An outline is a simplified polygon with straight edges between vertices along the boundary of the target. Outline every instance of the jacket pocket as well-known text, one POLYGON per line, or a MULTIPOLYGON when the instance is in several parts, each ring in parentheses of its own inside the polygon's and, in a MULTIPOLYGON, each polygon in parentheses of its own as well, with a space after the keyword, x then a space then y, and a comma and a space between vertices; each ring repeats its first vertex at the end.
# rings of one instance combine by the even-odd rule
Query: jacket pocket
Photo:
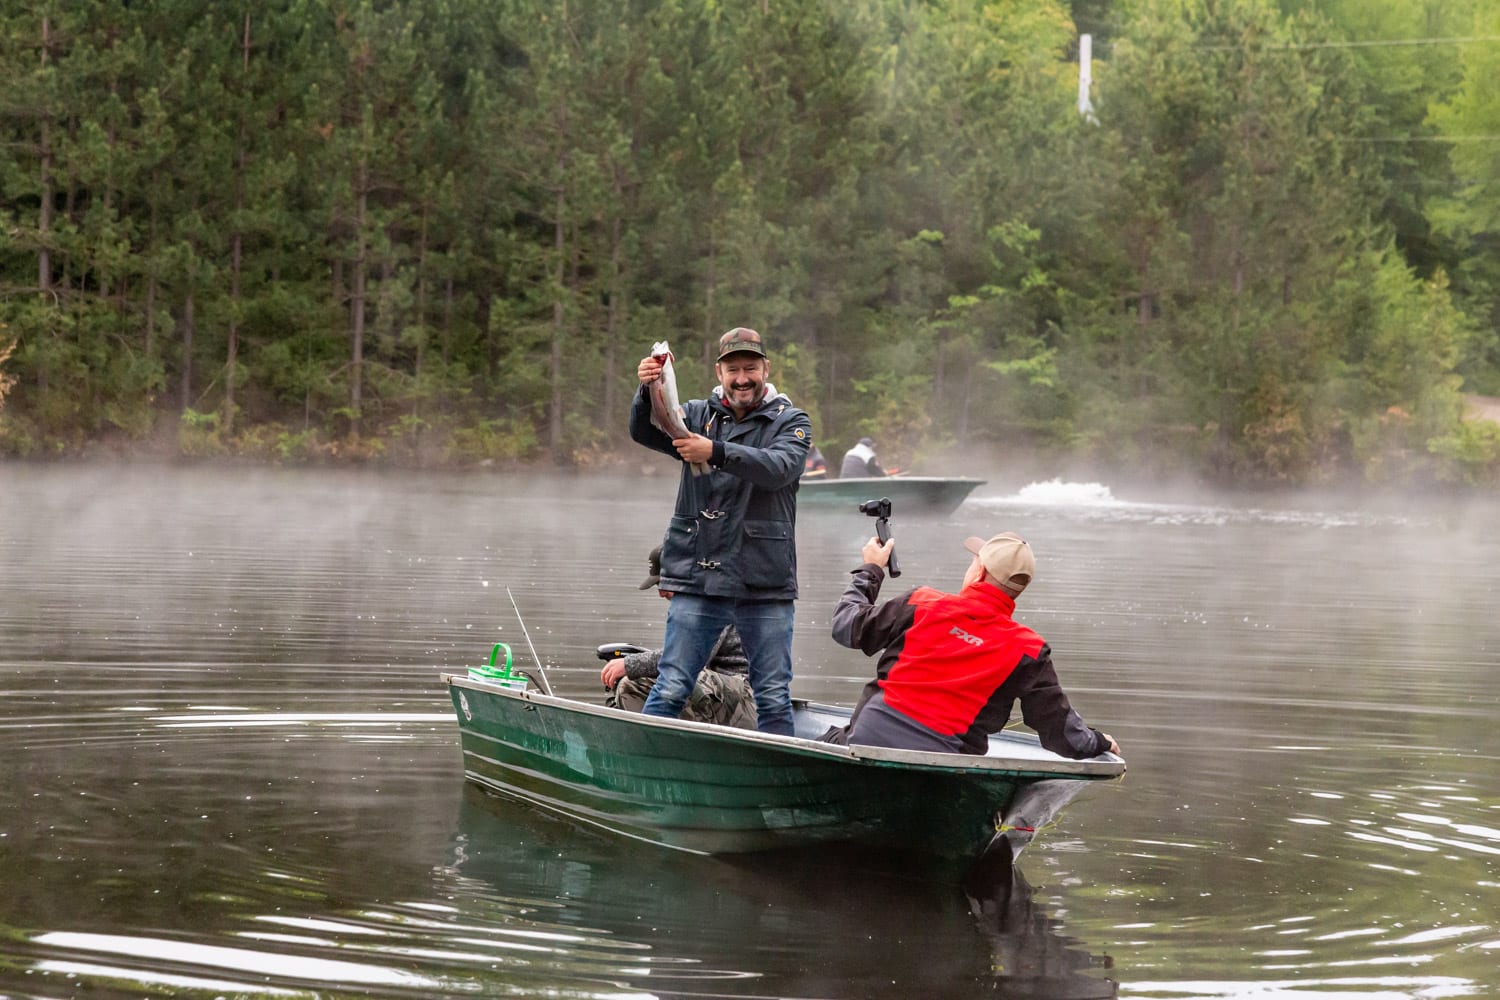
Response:
POLYGON ((661 567, 663 577, 678 580, 688 580, 694 577, 697 554, 697 540, 698 526, 695 518, 672 516, 663 543, 661 567))
POLYGON ((741 557, 741 571, 744 584, 748 587, 765 589, 791 587, 795 585, 793 562, 794 555, 791 523, 786 521, 766 520, 745 520, 741 557))

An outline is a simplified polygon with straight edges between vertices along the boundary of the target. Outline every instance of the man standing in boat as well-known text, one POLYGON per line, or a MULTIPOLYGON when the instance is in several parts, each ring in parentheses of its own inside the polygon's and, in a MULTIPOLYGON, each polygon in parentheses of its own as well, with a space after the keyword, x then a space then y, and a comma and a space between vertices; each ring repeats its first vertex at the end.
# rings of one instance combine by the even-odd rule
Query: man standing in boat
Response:
POLYGON ((811 419, 768 382, 769 363, 760 334, 743 326, 726 332, 719 340, 715 371, 719 384, 708 399, 686 401, 682 408, 688 436, 674 439, 653 424, 649 386, 662 376, 663 364, 656 356, 646 356, 637 368, 640 387, 632 403, 629 424, 632 440, 680 460, 682 466, 675 510, 662 544, 660 587, 672 592, 657 680, 642 711, 649 715, 677 718, 725 625, 735 624, 748 658, 759 731, 790 735, 793 731, 790 692, 794 602, 797 596, 795 533, 797 488, 811 441, 811 419))
POLYGON ((846 729, 831 731, 822 738, 830 742, 978 754, 987 753, 989 734, 1003 729, 1017 700, 1025 723, 1036 731, 1044 748, 1075 760, 1120 750, 1112 736, 1088 727, 1069 702, 1050 659, 1050 648, 1037 633, 1013 620, 1016 599, 1034 577, 1035 563, 1029 544, 1014 533, 1002 533, 985 540, 971 536, 964 545, 972 557, 958 595, 920 587, 879 606, 875 605, 894 543, 872 538, 862 547, 863 561, 834 611, 833 638, 842 645, 880 656, 876 678, 865 689, 846 729))

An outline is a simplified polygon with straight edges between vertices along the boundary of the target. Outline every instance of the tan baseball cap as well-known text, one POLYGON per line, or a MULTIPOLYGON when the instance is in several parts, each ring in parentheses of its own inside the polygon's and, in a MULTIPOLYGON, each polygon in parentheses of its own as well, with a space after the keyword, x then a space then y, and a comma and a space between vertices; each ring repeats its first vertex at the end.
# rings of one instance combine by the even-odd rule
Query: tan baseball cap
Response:
POLYGON ((989 577, 1004 591, 1012 597, 1017 597, 1032 580, 1035 570, 1035 560, 1028 543, 1017 535, 1007 532, 984 539, 972 535, 963 542, 965 549, 977 556, 989 577))

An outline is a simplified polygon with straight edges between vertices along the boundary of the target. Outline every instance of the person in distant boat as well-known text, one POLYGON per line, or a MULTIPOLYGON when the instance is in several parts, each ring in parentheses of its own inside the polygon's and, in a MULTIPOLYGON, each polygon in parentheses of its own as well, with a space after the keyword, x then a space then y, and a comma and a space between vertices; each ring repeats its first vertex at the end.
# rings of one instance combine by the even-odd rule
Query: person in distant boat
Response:
MULTIPOLYGON (((749 664, 744 654, 738 633, 732 623, 723 629, 703 671, 699 675, 681 715, 683 719, 751 729, 757 728, 754 696, 748 680, 749 664)), ((606 705, 632 712, 640 712, 657 680, 660 651, 645 650, 613 659, 606 664, 601 673, 602 684, 610 693, 606 698, 606 705)), ((659 596, 671 600, 673 593, 659 588, 661 547, 657 546, 649 555, 649 575, 638 589, 658 588, 659 596)))
POLYGON ((665 642, 658 665, 659 677, 642 710, 649 715, 678 717, 725 626, 736 626, 748 661, 760 732, 793 734, 790 688, 792 669, 791 648, 797 587, 795 528, 798 484, 812 440, 811 419, 768 382, 769 362, 760 333, 740 326, 719 337, 715 370, 719 384, 708 399, 689 400, 681 407, 689 436, 675 440, 653 423, 649 387, 663 372, 663 364, 650 354, 638 364, 639 388, 632 403, 628 427, 633 441, 678 459, 683 464, 674 512, 663 541, 660 586, 674 594, 667 617, 665 642), (709 471, 700 476, 694 465, 706 464, 709 471))
POLYGON ((825 456, 814 443, 810 448, 804 464, 803 479, 827 477, 827 464, 825 456))
POLYGON ((881 466, 876 457, 874 440, 869 437, 862 437, 857 444, 846 452, 843 458, 840 474, 840 478, 885 477, 887 474, 886 470, 881 466))
POLYGON ((877 606, 877 598, 894 543, 872 538, 862 546, 862 561, 834 611, 832 633, 836 642, 879 657, 876 679, 867 684, 847 727, 831 730, 821 738, 830 742, 973 754, 987 753, 990 734, 1005 728, 1015 702, 1020 702, 1023 721, 1037 733, 1044 748, 1067 758, 1080 759, 1120 750, 1112 736, 1087 726, 1071 705, 1058 680, 1048 646, 1039 634, 1014 620, 1015 600, 1034 577, 1035 563, 1029 544, 1014 533, 1001 533, 984 540, 971 536, 963 545, 972 557, 957 595, 922 586, 877 606))

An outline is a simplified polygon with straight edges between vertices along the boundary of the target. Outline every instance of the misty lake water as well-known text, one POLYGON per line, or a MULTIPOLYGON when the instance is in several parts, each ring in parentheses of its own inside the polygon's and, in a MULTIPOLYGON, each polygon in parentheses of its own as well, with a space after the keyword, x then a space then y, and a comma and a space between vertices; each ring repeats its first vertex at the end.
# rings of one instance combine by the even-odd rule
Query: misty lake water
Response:
MULTIPOLYGON (((676 480, 9 465, 0 474, 0 997, 142 996, 965 997, 1468 997, 1500 994, 1500 502, 1169 496, 1107 483, 992 481, 947 518, 893 517, 905 584, 959 585, 964 535, 1016 529, 1032 541, 1040 566, 1018 614, 1051 642, 1063 681, 1085 718, 1116 736, 1130 765, 1124 780, 1089 788, 1021 856, 1021 881, 978 896, 862 858, 726 860, 681 855, 573 826, 465 788, 456 727, 439 674, 477 665, 497 639, 529 658, 507 587, 560 694, 601 698, 594 647, 609 640, 659 642, 666 604, 637 586, 668 515, 676 480)), ((849 703, 872 664, 828 639, 830 612, 873 522, 856 513, 802 511, 794 696, 849 703)))

